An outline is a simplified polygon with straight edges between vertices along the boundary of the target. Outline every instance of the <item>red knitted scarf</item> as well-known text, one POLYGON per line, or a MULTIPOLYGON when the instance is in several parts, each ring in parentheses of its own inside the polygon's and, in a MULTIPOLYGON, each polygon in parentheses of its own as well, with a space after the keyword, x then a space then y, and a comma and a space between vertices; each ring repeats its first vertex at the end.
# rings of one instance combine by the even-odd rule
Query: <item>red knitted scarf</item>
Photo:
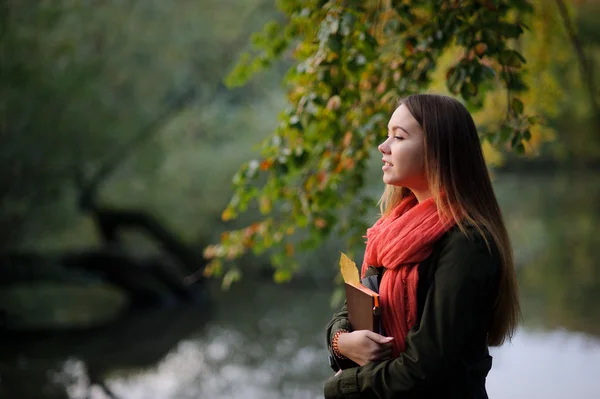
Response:
POLYGON ((431 255, 434 243, 455 223, 448 221, 444 222, 439 216, 435 201, 431 197, 421 203, 412 195, 401 201, 389 216, 380 218, 367 232, 367 245, 362 270, 363 277, 369 265, 386 268, 379 289, 383 327, 388 336, 393 336, 393 354, 395 358, 405 350, 405 339, 409 331, 415 324, 417 316, 417 300, 418 264, 431 255))

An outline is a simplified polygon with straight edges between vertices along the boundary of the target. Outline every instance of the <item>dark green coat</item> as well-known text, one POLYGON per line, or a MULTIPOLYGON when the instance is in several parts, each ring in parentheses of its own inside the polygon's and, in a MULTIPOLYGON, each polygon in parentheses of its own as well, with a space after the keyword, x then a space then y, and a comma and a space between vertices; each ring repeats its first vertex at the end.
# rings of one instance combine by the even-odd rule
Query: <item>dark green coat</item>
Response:
MULTIPOLYGON (((487 247, 482 237, 473 231, 474 238, 469 239, 455 226, 435 244, 433 254, 419 265, 419 282, 417 291, 418 323, 409 331, 406 341, 406 350, 398 358, 367 364, 361 367, 348 360, 344 362, 337 360, 343 370, 341 374, 328 380, 325 385, 325 398, 461 398, 487 398, 485 380, 492 363, 487 344, 487 332, 498 287, 500 263, 500 256, 490 237, 491 252, 487 247)), ((350 330, 345 307, 335 314, 327 328, 328 347, 331 353, 331 337, 340 329, 350 330)), ((369 268, 372 273, 382 269, 369 268)))

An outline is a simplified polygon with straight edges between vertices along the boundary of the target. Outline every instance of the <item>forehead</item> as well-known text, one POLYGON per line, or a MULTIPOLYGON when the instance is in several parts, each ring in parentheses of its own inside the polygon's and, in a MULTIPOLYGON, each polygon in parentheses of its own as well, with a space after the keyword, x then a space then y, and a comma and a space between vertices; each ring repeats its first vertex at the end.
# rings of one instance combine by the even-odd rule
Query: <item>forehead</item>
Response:
POLYGON ((412 115, 406 106, 403 104, 395 110, 390 119, 388 124, 388 128, 390 129, 396 126, 400 126, 409 131, 409 133, 413 133, 421 132, 421 128, 416 119, 412 115))

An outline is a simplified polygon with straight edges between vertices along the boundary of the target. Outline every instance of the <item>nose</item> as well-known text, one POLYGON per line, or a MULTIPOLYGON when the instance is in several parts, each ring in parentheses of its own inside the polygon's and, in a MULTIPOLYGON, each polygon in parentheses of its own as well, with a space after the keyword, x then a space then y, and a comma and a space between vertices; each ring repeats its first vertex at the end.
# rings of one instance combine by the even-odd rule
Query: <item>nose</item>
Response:
POLYGON ((378 150, 383 154, 390 154, 389 146, 388 144, 388 140, 386 139, 385 141, 378 146, 378 150))

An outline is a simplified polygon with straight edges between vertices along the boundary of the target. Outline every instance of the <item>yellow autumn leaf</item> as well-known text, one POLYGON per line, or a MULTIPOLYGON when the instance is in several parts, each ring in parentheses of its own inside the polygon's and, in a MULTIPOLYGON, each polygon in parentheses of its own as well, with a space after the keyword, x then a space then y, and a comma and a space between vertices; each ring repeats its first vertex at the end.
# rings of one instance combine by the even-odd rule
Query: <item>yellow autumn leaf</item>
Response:
POLYGON ((271 212, 272 206, 271 200, 266 196, 262 196, 260 199, 259 203, 260 211, 262 214, 266 214, 270 212, 271 212))
POLYGON ((285 252, 286 256, 290 257, 294 256, 294 251, 295 253, 294 246, 294 245, 290 243, 287 243, 285 246, 285 252))
POLYGON ((274 281, 279 284, 287 282, 291 280, 292 276, 291 272, 290 270, 286 270, 280 269, 281 270, 277 270, 274 274, 274 281))
POLYGON ((221 219, 225 222, 231 220, 235 217, 235 215, 234 211, 230 208, 228 207, 222 212, 221 219))
POLYGON ((345 282, 352 285, 357 286, 360 284, 360 280, 358 272, 356 265, 348 256, 341 252, 340 263, 340 271, 343 277, 345 282))

